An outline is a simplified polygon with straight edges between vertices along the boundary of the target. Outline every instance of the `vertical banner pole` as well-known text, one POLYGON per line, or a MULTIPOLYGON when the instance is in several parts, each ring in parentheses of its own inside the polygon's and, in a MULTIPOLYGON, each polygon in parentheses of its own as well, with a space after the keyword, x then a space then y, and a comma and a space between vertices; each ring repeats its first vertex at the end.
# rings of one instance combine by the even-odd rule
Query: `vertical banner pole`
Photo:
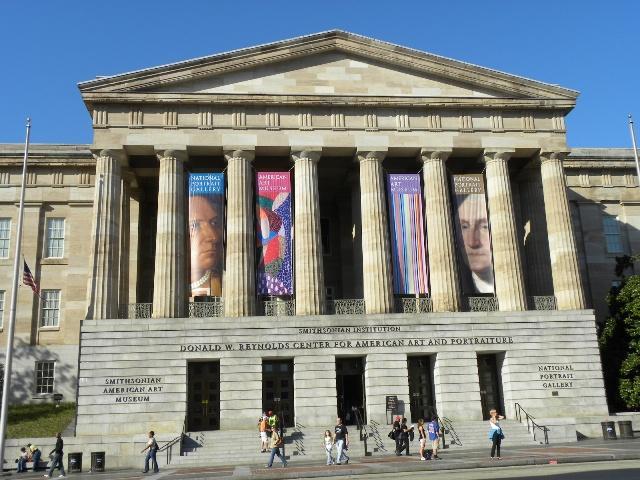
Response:
POLYGON ((0 418, 0 465, 4 465, 4 454, 9 402, 9 396, 11 377, 13 354, 13 344, 15 328, 17 297, 18 282, 20 265, 22 233, 26 178, 31 124, 30 118, 28 117, 26 127, 26 136, 23 163, 22 177, 18 217, 13 276, 9 321, 7 337, 7 345, 4 369, 4 380, 2 392, 0 418))
POLYGON ((640 182, 640 163, 638 157, 635 135, 634 126, 632 116, 631 114, 628 115, 629 121, 629 126, 631 134, 633 149, 634 156, 636 168, 637 173, 639 182, 640 182))

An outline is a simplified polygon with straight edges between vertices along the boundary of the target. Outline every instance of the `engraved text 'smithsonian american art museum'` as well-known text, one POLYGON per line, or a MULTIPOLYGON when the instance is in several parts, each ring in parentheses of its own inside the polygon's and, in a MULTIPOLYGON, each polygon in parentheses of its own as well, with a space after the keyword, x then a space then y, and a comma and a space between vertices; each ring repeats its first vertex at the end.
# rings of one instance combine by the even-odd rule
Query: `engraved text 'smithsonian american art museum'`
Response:
MULTIPOLYGON (((316 431, 332 427, 338 414, 367 425, 368 438, 386 435, 388 396, 398 397, 394 412, 412 421, 436 411, 459 428, 479 424, 493 407, 515 420, 519 405, 550 428, 552 442, 595 434, 607 412, 595 325, 607 315, 604 299, 613 280, 614 256, 640 250, 640 198, 630 149, 568 149, 564 119, 577 103, 576 91, 340 31, 332 31, 79 83, 79 88, 93 125, 92 145, 33 145, 26 194, 24 254, 42 288, 41 300, 25 287, 19 291, 13 402, 41 401, 57 393, 78 404, 76 434, 105 444, 129 441, 152 429, 168 439, 190 432, 253 430, 262 410, 279 410, 286 427, 317 444, 316 431)), ((22 145, 0 145, 0 304, 7 322, 16 227, 22 145)))

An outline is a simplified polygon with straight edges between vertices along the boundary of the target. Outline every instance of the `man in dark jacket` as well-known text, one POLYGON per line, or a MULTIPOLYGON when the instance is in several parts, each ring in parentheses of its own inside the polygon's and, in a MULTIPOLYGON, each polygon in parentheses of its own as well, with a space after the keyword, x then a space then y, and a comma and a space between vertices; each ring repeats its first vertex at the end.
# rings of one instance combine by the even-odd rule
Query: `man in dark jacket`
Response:
POLYGON ((63 441, 61 437, 61 433, 59 431, 56 435, 56 443, 55 448, 51 451, 49 455, 52 456, 51 464, 48 473, 44 475, 45 479, 51 477, 55 468, 59 468, 61 478, 62 477, 66 476, 63 464, 63 441))

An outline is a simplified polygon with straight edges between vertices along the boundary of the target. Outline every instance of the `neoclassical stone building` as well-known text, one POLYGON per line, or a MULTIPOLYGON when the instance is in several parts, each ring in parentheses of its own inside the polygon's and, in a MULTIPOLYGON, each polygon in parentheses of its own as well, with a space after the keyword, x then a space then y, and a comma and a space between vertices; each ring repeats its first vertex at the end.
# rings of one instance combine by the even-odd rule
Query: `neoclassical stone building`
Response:
MULTIPOLYGON (((167 435, 182 431, 253 428, 256 416, 265 409, 279 408, 287 425, 330 426, 338 413, 382 424, 387 422, 387 396, 397 396, 398 412, 416 419, 433 409, 457 421, 481 420, 493 406, 514 417, 516 401, 535 416, 585 433, 607 410, 594 325, 606 317, 604 298, 614 278, 614 256, 639 250, 640 198, 630 149, 570 149, 566 142, 565 118, 575 105, 578 92, 340 31, 332 31, 89 81, 78 84, 95 131, 92 145, 36 145, 31 149, 27 196, 24 256, 42 285, 42 300, 20 288, 14 399, 28 402, 57 392, 78 403, 77 434, 130 435, 153 429, 167 435), (206 219, 193 214, 203 178, 223 186, 206 219), (207 248, 193 239, 208 232, 207 248), (196 247, 206 251, 194 261, 196 247)), ((20 174, 21 145, 1 145, 0 156, 0 287, 8 301, 20 174)))

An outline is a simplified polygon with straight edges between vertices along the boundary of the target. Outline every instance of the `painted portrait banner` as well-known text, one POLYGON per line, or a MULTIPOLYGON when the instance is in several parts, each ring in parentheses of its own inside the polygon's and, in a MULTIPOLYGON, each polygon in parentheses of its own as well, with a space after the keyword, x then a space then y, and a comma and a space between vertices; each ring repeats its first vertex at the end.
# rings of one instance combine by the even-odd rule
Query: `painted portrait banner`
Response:
POLYGON ((494 293, 494 282, 492 250, 486 201, 484 179, 482 174, 460 174, 451 177, 455 218, 456 237, 461 268, 461 280, 463 293, 467 295, 494 293))
POLYGON ((428 293, 427 267, 423 217, 422 194, 420 183, 420 178, 418 174, 387 174, 387 181, 389 205, 393 272, 393 279, 394 293, 412 295, 428 293))
POLYGON ((259 255, 257 275, 258 284, 257 288, 258 294, 279 296, 293 294, 292 255, 292 244, 291 185, 289 172, 257 172, 256 176, 257 194, 257 236, 259 255))
POLYGON ((224 173, 190 173, 189 178, 189 186, 188 190, 189 206, 190 265, 190 296, 222 296, 222 277, 224 261, 224 173))

